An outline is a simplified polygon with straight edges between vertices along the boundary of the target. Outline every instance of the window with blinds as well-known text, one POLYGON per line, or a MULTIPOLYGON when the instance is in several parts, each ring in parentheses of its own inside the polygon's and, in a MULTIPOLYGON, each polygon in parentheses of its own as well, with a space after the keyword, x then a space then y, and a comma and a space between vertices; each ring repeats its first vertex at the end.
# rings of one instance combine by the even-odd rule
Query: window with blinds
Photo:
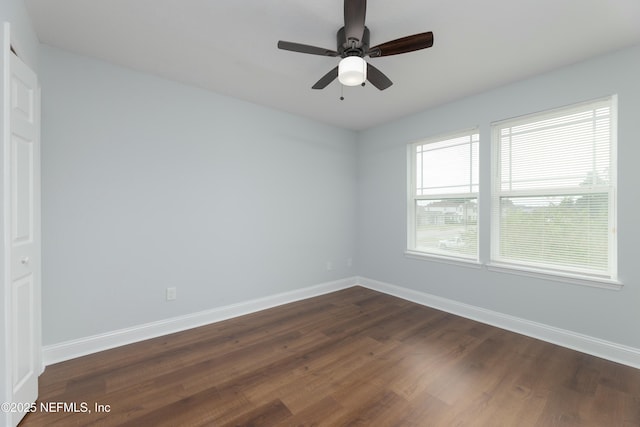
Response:
POLYGON ((408 250, 422 253, 448 257, 478 260, 478 234, 477 230, 478 218, 478 155, 479 135, 477 129, 415 143, 409 146, 410 182, 409 195, 408 250))
POLYGON ((615 193, 616 189, 615 96, 605 99, 500 122, 493 125, 493 144, 494 148, 492 210, 492 262, 543 271, 592 278, 616 279, 616 236, 615 193))

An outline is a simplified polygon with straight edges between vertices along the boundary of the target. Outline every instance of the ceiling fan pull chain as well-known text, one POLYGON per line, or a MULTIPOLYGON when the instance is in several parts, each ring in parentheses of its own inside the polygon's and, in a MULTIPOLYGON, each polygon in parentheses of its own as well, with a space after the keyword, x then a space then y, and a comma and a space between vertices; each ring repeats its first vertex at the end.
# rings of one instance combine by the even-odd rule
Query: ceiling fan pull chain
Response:
POLYGON ((344 85, 340 84, 341 95, 339 99, 342 101, 344 100, 344 85))

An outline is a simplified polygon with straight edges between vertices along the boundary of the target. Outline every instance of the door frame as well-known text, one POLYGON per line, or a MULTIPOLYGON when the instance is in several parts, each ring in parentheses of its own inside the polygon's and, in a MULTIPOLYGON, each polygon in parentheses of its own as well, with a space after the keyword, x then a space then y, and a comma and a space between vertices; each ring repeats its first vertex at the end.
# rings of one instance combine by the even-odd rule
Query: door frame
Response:
MULTIPOLYGON (((1 178, 0 197, 2 204, 0 211, 1 228, 0 233, 0 264, 2 268, 2 290, 0 300, 3 311, 0 321, 0 368, 3 378, 0 390, 0 398, 2 402, 22 404, 27 402, 14 402, 13 370, 15 361, 13 359, 13 318, 12 269, 11 222, 12 218, 11 163, 11 73, 5 72, 10 70, 11 62, 17 60, 22 62, 15 49, 10 24, 6 22, 0 25, 0 124, 2 146, 0 153, 1 178)), ((36 262, 37 267, 33 274, 34 280, 34 310, 33 329, 35 345, 34 363, 38 376, 44 369, 42 358, 41 328, 41 192, 40 169, 40 87, 36 76, 36 84, 34 97, 35 121, 36 130, 33 163, 33 189, 34 193, 33 208, 33 227, 36 262)), ((15 426, 23 417, 12 410, 0 412, 0 423, 9 426, 15 426)))

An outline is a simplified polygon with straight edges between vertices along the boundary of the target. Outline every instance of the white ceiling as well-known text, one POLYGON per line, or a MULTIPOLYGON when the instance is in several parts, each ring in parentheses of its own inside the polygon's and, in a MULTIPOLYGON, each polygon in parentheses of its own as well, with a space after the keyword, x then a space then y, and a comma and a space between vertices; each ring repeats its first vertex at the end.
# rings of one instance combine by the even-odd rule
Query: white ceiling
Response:
POLYGON ((344 88, 345 101, 339 100, 341 90, 337 79, 323 90, 312 90, 311 86, 337 63, 339 58, 300 54, 276 49, 277 40, 284 40, 336 49, 335 33, 343 24, 343 0, 25 0, 39 38, 43 43, 281 110, 345 128, 360 130, 418 111, 607 52, 640 43, 640 0, 413 0, 394 1, 372 0, 368 1, 366 23, 371 33, 371 46, 423 31, 434 31, 433 48, 401 55, 371 59, 371 63, 385 73, 395 84, 382 93, 372 86, 344 88))

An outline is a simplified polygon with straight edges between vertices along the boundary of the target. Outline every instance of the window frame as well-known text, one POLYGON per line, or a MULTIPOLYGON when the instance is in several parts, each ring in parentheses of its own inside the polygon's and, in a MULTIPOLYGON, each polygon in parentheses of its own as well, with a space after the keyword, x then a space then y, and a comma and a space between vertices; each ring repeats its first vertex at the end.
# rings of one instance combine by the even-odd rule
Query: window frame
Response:
POLYGON ((571 283, 616 289, 620 289, 621 284, 618 280, 617 271, 617 173, 618 169, 617 154, 617 95, 611 95, 606 97, 595 99, 558 108, 551 109, 491 123, 491 199, 490 256, 489 269, 508 273, 512 272, 546 279, 567 281, 571 283), (589 106, 594 108, 605 103, 610 109, 610 133, 609 184, 606 188, 602 187, 579 189, 570 189, 570 194, 608 194, 608 229, 607 238, 608 266, 606 274, 598 273, 575 267, 552 266, 548 264, 513 260, 500 256, 500 199, 507 197, 513 197, 567 195, 567 188, 560 189, 546 188, 523 190, 502 190, 500 139, 502 129, 570 114, 589 106))
POLYGON ((480 205, 480 137, 479 126, 458 131, 445 133, 411 142, 407 146, 407 164, 408 168, 407 179, 407 225, 406 229, 407 235, 405 255, 410 258, 425 259, 466 266, 480 266, 480 205), (476 200, 477 210, 476 228, 477 232, 476 241, 476 252, 475 257, 456 256, 445 252, 429 252, 416 249, 416 205, 418 200, 435 200, 459 198, 469 198, 470 196, 476 200), (472 136, 478 134, 478 160, 477 164, 478 176, 477 191, 464 193, 446 193, 430 195, 417 195, 417 146, 441 142, 452 139, 468 136, 472 136))

